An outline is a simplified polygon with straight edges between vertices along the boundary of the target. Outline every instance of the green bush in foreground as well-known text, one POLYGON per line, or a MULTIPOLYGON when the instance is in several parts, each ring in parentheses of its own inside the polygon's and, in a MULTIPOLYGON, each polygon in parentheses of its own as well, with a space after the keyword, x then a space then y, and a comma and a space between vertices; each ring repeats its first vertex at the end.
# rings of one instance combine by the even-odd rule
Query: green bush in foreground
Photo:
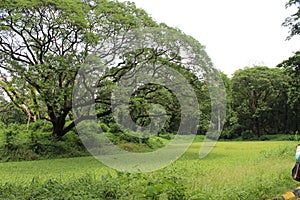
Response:
POLYGON ((7 183, 0 186, 0 198, 3 199, 132 199, 133 197, 139 199, 165 199, 182 200, 186 199, 185 195, 186 187, 184 187, 180 178, 174 176, 168 177, 150 177, 150 175, 144 174, 139 174, 119 173, 115 176, 109 175, 103 175, 99 178, 94 177, 96 176, 87 175, 72 182, 68 182, 63 184, 56 180, 49 180, 43 183, 33 179, 31 183, 25 186, 7 183))
POLYGON ((147 174, 139 174, 119 173, 115 176, 109 174, 98 177, 90 175, 84 176, 73 181, 63 183, 57 180, 53 179, 43 182, 33 179, 30 184, 25 185, 12 183, 8 183, 0 185, 0 198, 3 199, 106 199, 143 199, 182 200, 186 199, 195 200, 225 200, 229 199, 238 200, 256 200, 267 199, 270 194, 275 195, 279 193, 278 188, 279 185, 285 185, 290 181, 286 173, 272 179, 263 176, 258 179, 252 179, 248 184, 235 186, 213 187, 203 184, 200 189, 192 192, 188 191, 188 187, 180 176, 175 176, 170 172, 165 172, 159 175, 147 174))

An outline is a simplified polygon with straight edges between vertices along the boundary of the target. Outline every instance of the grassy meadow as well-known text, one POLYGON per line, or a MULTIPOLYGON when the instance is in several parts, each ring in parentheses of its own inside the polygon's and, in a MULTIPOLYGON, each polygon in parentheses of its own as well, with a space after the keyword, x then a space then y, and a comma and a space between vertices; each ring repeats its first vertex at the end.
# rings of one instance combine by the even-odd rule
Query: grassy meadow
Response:
POLYGON ((294 164, 294 154, 297 143, 288 141, 264 141, 260 142, 218 142, 216 146, 208 156, 202 159, 197 158, 201 142, 194 142, 186 153, 179 159, 172 164, 155 172, 136 174, 115 171, 103 165, 93 157, 64 158, 60 159, 19 162, 12 162, 0 163, 0 199, 7 199, 204 199, 267 199, 293 189, 298 184, 291 179, 291 170, 294 164))

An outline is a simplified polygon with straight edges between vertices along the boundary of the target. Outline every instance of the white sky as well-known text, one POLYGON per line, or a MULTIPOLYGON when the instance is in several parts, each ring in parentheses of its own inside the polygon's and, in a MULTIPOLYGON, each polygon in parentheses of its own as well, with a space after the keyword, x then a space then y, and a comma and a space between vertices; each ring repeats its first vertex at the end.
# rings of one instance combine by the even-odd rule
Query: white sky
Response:
POLYGON ((191 0, 129 0, 136 3, 137 7, 144 9, 156 22, 163 22, 170 26, 180 28, 183 32, 196 38, 202 45, 206 46, 206 51, 214 63, 215 67, 219 69, 230 76, 235 70, 256 64, 274 67, 282 61, 293 55, 294 52, 300 49, 300 36, 295 37, 289 41, 284 41, 288 35, 288 28, 281 26, 282 22, 296 10, 294 9, 285 9, 285 3, 289 0, 191 0))

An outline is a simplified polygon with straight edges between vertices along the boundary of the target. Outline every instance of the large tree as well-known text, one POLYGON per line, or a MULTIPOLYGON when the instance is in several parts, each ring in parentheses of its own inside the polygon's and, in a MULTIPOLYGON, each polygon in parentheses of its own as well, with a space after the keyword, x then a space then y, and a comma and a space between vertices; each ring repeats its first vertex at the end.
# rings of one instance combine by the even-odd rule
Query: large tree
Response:
POLYGON ((250 131, 260 139, 261 135, 265 133, 275 133, 284 130, 287 117, 287 113, 286 109, 283 105, 287 102, 286 87, 286 79, 287 79, 282 70, 275 68, 276 69, 258 66, 251 68, 246 68, 243 70, 236 71, 232 79, 232 103, 233 111, 235 111, 238 119, 237 123, 240 125, 242 130, 246 131, 250 131))
MULTIPOLYGON (((111 103, 115 98, 111 99, 110 95, 119 82, 125 82, 128 87, 129 93, 125 92, 127 87, 119 89, 125 93, 130 95, 129 107, 118 107, 115 111, 115 120, 132 130, 136 131, 139 126, 147 126, 152 121, 151 117, 162 115, 157 113, 151 114, 149 113, 153 104, 159 104, 165 108, 166 114, 166 123, 163 131, 174 132, 181 122, 183 118, 187 119, 197 113, 201 115, 199 127, 204 134, 208 128, 210 119, 209 116, 205 119, 201 116, 209 115, 211 104, 208 90, 215 95, 220 95, 219 91, 223 87, 216 87, 214 91, 212 85, 218 83, 218 78, 214 74, 211 61, 204 51, 204 47, 199 42, 176 29, 173 29, 162 24, 158 28, 150 29, 143 29, 131 33, 135 36, 128 38, 133 38, 123 54, 122 51, 120 56, 116 56, 119 64, 108 68, 94 75, 89 73, 91 67, 96 67, 102 65, 100 60, 92 58, 85 70, 79 74, 77 81, 78 87, 75 88, 75 100, 81 102, 80 105, 89 107, 89 102, 94 100, 96 94, 96 100, 97 114, 111 112, 111 103), (179 105, 176 94, 180 93, 188 95, 193 95, 186 93, 186 85, 191 85, 199 102, 184 102, 192 106, 179 105), (96 91, 88 86, 87 80, 96 79, 99 74, 103 75, 96 81, 98 87, 96 91), (155 82, 148 83, 149 77, 156 77, 162 82, 156 83, 155 82), (124 114, 123 109, 130 109, 130 116, 124 114), (182 109, 187 116, 183 117, 182 109), (200 109, 197 108, 200 103, 200 109), (129 86, 133 86, 132 90, 129 86)), ((77 116, 86 116, 83 118, 90 118, 88 110, 80 108, 77 116)), ((110 117, 105 116, 100 119, 107 123, 116 121, 110 117)), ((191 127, 185 129, 186 133, 196 132, 196 130, 189 131, 191 127)), ((117 104, 121 104, 127 101, 120 98, 117 104)), ((158 112, 163 110, 157 107, 151 111, 158 112)), ((224 113, 220 111, 220 119, 224 113)), ((213 122, 218 123, 214 119, 213 122)))
POLYGON ((83 106, 91 102, 80 102, 76 105, 72 104, 72 91, 75 79, 82 65, 100 63, 107 67, 99 81, 97 101, 100 105, 97 110, 97 116, 102 117, 111 113, 110 104, 110 92, 113 86, 125 74, 133 69, 146 63, 155 63, 166 64, 178 69, 183 75, 185 70, 195 74, 201 74, 201 67, 207 67, 207 74, 212 65, 210 60, 204 51, 204 47, 191 37, 185 35, 176 29, 172 30, 179 38, 160 36, 160 31, 149 32, 145 35, 153 35, 152 46, 145 46, 131 50, 134 30, 149 27, 159 27, 163 29, 171 30, 166 25, 157 25, 143 10, 137 9, 133 3, 121 3, 113 1, 99 0, 11 0, 3 0, 0 6, 0 64, 1 72, 0 87, 5 91, 12 102, 28 116, 28 120, 45 119, 51 122, 53 126, 53 136, 60 138, 73 128, 78 121, 88 118, 89 116, 74 119, 71 108, 83 106))
POLYGON ((67 133, 70 129, 74 127, 74 122, 66 126, 66 121, 70 114, 72 108, 71 97, 72 88, 75 77, 80 66, 84 61, 86 56, 97 49, 102 49, 98 55, 103 58, 114 55, 113 51, 123 45, 121 41, 117 44, 120 45, 110 49, 103 47, 103 41, 114 37, 120 32, 125 32, 141 26, 155 26, 155 23, 148 17, 144 11, 136 9, 134 5, 130 3, 123 4, 111 1, 100 0, 96 1, 66 0, 60 0, 56 1, 48 0, 35 0, 31 1, 27 0, 6 0, 1 2, 0 9, 0 59, 1 77, 0 86, 8 95, 13 103, 25 112, 29 118, 37 117, 50 121, 53 125, 53 136, 60 137, 67 133), (42 112, 44 106, 47 112, 42 112), (29 102, 28 97, 33 103, 29 102))

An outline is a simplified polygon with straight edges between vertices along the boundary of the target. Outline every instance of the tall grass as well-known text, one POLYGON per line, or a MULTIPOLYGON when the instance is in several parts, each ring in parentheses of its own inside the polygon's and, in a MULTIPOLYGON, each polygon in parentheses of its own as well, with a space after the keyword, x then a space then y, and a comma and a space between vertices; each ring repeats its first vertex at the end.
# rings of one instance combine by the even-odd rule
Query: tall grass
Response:
POLYGON ((198 159, 198 153, 201 143, 197 142, 193 143, 187 152, 178 160, 167 167, 151 173, 132 174, 124 172, 117 172, 103 165, 92 157, 86 157, 23 162, 0 163, 0 198, 5 199, 197 199, 201 200, 212 199, 234 199, 267 199, 281 194, 296 187, 297 183, 291 179, 291 170, 294 164, 295 142, 267 142, 219 142, 210 154, 202 160, 198 159))

